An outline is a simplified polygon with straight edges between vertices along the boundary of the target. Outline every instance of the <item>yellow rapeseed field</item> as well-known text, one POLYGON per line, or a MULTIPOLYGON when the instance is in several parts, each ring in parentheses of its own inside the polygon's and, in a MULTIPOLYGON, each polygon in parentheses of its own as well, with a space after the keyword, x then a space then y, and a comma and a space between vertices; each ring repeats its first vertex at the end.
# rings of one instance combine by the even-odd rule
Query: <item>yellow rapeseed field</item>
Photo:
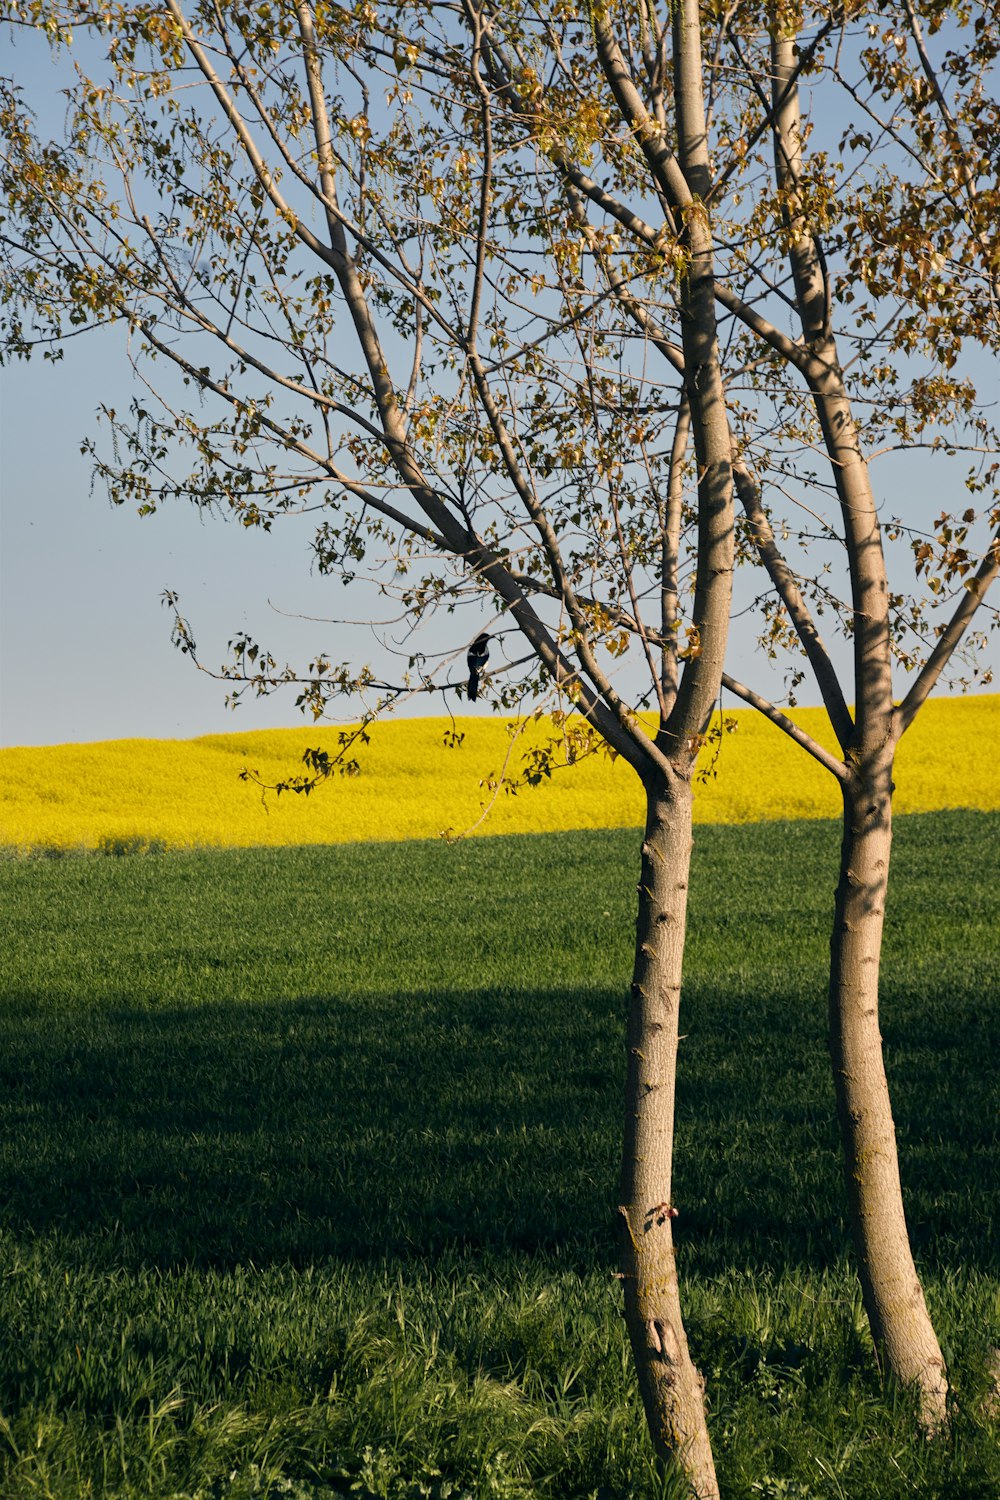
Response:
MULTIPOLYGON (((309 796, 267 796, 238 778, 242 767, 252 767, 271 783, 296 773, 305 747, 337 748, 337 732, 318 727, 201 737, 184 741, 133 740, 0 750, 0 845, 20 850, 163 844, 169 847, 285 845, 439 837, 444 832, 493 834, 639 825, 642 796, 630 768, 599 754, 558 772, 539 786, 497 798, 484 819, 490 777, 500 772, 511 740, 504 719, 469 717, 456 721, 464 739, 458 748, 445 747, 446 719, 395 720, 373 727, 370 744, 359 749, 360 775, 329 780, 309 796)), ((1000 694, 930 701, 904 738, 897 761, 897 811, 902 813, 952 807, 1000 809, 1000 781, 996 748, 1000 740, 1000 694)), ((837 816, 840 803, 835 779, 753 710, 736 712, 737 731, 722 738, 713 778, 697 789, 696 819, 706 823, 837 816)), ((821 710, 805 709, 793 716, 826 745, 834 744, 821 710)), ((512 772, 521 764, 521 746, 552 738, 551 720, 529 727, 510 760, 512 772)))

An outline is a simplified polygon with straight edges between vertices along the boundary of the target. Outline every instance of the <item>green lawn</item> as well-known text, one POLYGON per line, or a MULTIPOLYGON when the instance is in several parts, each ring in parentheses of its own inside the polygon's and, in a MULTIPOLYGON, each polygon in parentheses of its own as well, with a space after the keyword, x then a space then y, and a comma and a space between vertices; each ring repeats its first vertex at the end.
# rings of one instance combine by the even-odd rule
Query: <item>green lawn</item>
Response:
MULTIPOLYGON (((20 1497, 267 1500, 589 1497, 636 1500, 675 1493, 652 1472, 619 1315, 613 1214, 638 836, 624 831, 417 844, 0 862, 5 956, 0 1048, 0 1495, 20 1497)), ((982 1411, 988 1347, 1000 1344, 996 1030, 1000 977, 1000 814, 944 813, 899 819, 887 929, 883 1024, 913 1240, 959 1404, 948 1442, 918 1441, 907 1400, 881 1386, 849 1264, 825 1038, 825 969, 839 830, 826 822, 702 828, 697 833, 684 1004, 675 1195, 680 1263, 692 1350, 708 1381, 712 1437, 727 1498, 994 1500, 1000 1490, 1000 1449, 982 1411)))

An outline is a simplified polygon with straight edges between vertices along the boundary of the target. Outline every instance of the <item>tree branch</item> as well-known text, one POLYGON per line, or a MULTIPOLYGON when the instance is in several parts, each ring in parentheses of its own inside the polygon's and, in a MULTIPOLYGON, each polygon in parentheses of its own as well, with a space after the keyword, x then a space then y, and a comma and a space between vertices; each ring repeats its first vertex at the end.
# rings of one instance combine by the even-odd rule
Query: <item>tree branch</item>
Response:
POLYGON ((842 783, 849 780, 850 773, 846 765, 839 761, 799 726, 790 719, 774 705, 725 672, 722 677, 722 685, 730 692, 755 709, 810 754, 842 783))
POLYGON ((744 463, 738 461, 733 469, 737 492, 750 525, 759 555, 785 608, 810 663, 839 743, 846 750, 854 730, 854 724, 831 660, 789 566, 779 551, 768 519, 761 502, 759 488, 744 463))
POLYGON ((904 733, 927 698, 957 647, 988 590, 1000 571, 1000 530, 994 537, 974 578, 965 583, 963 597, 905 698, 894 711, 894 724, 897 737, 904 733))

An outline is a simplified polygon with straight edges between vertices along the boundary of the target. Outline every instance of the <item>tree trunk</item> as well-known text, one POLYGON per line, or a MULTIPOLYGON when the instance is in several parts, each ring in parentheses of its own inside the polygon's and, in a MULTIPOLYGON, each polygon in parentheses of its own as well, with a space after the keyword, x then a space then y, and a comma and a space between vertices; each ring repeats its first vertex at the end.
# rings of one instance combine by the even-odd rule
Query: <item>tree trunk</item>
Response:
POLYGON ((871 765, 858 770, 844 786, 844 826, 834 929, 831 941, 830 1010, 830 1046, 842 1139, 849 1211, 865 1307, 878 1355, 888 1373, 918 1394, 922 1424, 930 1434, 947 1422, 945 1366, 912 1258, 903 1207, 894 1126, 885 1072, 878 1014, 879 968, 891 842, 892 745, 871 765))
POLYGON ((620 1202, 625 1313, 649 1429, 658 1458, 682 1466, 698 1500, 715 1500, 719 1494, 706 1424, 703 1381, 691 1362, 681 1315, 672 1233, 671 1179, 679 1005, 692 835, 692 795, 689 781, 675 777, 647 786, 647 814, 639 890, 635 962, 629 1014, 625 1124, 620 1202))

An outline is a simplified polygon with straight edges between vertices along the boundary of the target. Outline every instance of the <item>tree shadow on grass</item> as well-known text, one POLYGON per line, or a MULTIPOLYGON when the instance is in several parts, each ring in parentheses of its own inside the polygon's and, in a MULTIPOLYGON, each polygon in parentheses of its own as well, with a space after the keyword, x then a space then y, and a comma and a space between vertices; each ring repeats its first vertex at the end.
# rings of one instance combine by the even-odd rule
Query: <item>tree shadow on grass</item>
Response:
POLYGON ((0 1196, 5 1220, 12 1229, 105 1241, 114 1260, 158 1265, 304 1262, 324 1255, 366 1260, 431 1253, 458 1243, 506 1248, 585 1243, 588 1256, 607 1221, 607 1189, 615 1168, 605 1116, 616 1051, 601 1058, 603 998, 482 994, 382 995, 363 1002, 311 997, 184 1008, 127 1009, 64 1015, 19 1006, 4 1017, 0 1079, 0 1196))
MULTIPOLYGON (((61 1014, 20 999, 0 1017, 0 1201, 6 1226, 17 1234, 56 1234, 91 1264, 151 1266, 299 1263, 330 1257, 369 1262, 428 1257, 453 1248, 551 1252, 577 1270, 613 1266, 622 1043, 621 1005, 613 995, 565 990, 536 993, 484 991, 380 995, 361 1001, 319 997, 61 1014)), ((803 1007, 791 1022, 787 997, 755 997, 751 1028, 742 999, 693 987, 686 1000, 690 1038, 683 1044, 676 1165, 679 1246, 684 1268, 713 1275, 733 1266, 829 1265, 846 1249, 839 1163, 826 1058, 818 1018, 803 1007)), ((980 1161, 993 1131, 975 1087, 959 1098, 928 1067, 913 1031, 920 1106, 911 1110, 904 1085, 896 1102, 906 1120, 911 1117, 916 1239, 932 1252, 944 1170, 948 1172, 948 1260, 981 1265, 994 1254, 982 1237, 983 1182, 956 1175, 957 1138, 966 1162, 980 1161), (950 1139, 936 1137, 928 1092, 947 1097, 950 1139), (966 1235, 955 1196, 980 1207, 966 1235)))

